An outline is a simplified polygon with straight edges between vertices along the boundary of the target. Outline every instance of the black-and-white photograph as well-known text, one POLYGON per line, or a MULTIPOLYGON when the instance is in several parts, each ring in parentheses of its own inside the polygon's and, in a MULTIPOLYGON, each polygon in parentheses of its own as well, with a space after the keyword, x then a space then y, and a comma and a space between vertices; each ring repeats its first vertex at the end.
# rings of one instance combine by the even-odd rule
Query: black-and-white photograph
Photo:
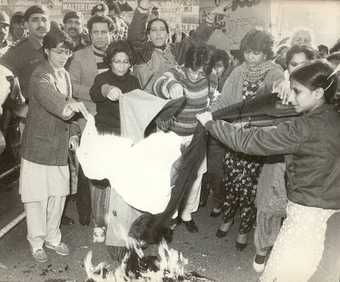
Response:
POLYGON ((0 282, 313 282, 340 282, 340 0, 0 0, 0 282))

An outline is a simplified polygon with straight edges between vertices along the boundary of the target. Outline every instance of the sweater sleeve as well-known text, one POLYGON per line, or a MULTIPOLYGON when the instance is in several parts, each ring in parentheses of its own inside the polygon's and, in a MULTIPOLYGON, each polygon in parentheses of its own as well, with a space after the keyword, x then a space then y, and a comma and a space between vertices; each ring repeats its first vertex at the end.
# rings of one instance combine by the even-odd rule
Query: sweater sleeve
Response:
POLYGON ((105 72, 101 74, 97 75, 94 82, 89 91, 92 101, 96 103, 99 103, 103 102, 107 100, 107 98, 102 95, 101 87, 105 84, 109 84, 106 80, 104 76, 105 72))
POLYGON ((153 90, 156 96, 166 99, 170 99, 175 98, 171 96, 171 87, 179 83, 172 72, 165 72, 162 76, 155 81, 153 85, 153 90))
POLYGON ((282 123, 276 127, 266 128, 257 128, 245 129, 241 127, 234 126, 233 124, 220 120, 207 122, 206 129, 216 138, 224 144, 236 151, 242 152, 251 155, 262 155, 264 156, 282 154, 291 154, 296 152, 301 144, 305 142, 312 135, 308 125, 305 123, 303 118, 298 118, 293 121, 282 123))

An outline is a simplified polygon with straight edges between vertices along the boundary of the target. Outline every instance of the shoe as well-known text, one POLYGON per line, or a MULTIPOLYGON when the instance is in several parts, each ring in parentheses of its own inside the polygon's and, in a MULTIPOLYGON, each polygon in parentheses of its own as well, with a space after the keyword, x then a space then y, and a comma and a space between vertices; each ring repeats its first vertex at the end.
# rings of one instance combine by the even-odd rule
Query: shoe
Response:
POLYGON ((218 217, 222 212, 222 208, 215 208, 217 207, 213 208, 210 214, 210 217, 218 217))
POLYGON ((106 227, 102 226, 104 227, 94 227, 93 232, 93 243, 101 243, 105 242, 106 236, 106 227))
POLYGON ((248 243, 248 233, 242 234, 239 233, 236 240, 235 245, 236 249, 240 251, 243 251, 246 247, 248 243))
POLYGON ((38 249, 34 251, 32 251, 32 255, 35 260, 36 261, 40 263, 44 263, 48 261, 48 257, 44 249, 40 248, 42 249, 38 249))
POLYGON ((64 225, 73 225, 75 223, 74 220, 69 217, 65 215, 63 215, 61 220, 61 224, 64 225))
POLYGON ((200 231, 199 230, 195 222, 193 221, 195 220, 186 221, 182 220, 182 221, 184 224, 187 230, 192 233, 196 233, 200 231))
POLYGON ((69 248, 68 247, 65 243, 61 242, 56 246, 52 245, 47 242, 46 241, 45 246, 46 248, 54 250, 57 254, 64 256, 66 256, 70 254, 69 248))
POLYGON ((216 233, 216 237, 219 238, 221 238, 225 237, 230 229, 231 225, 232 226, 234 222, 232 219, 232 221, 225 223, 222 224, 218 229, 216 233))
POLYGON ((265 267, 266 260, 266 256, 256 254, 254 258, 253 265, 253 269, 258 273, 260 273, 264 271, 265 267))

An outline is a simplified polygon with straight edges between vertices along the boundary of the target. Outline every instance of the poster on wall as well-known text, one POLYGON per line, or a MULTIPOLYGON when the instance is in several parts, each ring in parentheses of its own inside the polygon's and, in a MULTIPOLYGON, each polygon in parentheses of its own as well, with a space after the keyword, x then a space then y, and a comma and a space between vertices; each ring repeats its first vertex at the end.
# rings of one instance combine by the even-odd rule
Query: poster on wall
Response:
POLYGON ((215 22, 220 28, 214 32, 210 38, 208 43, 217 47, 217 48, 227 50, 238 49, 242 38, 250 29, 255 27, 268 30, 270 25, 270 0, 218 0, 214 1, 208 0, 200 0, 200 19, 204 18, 208 13, 212 13, 215 17, 215 22))

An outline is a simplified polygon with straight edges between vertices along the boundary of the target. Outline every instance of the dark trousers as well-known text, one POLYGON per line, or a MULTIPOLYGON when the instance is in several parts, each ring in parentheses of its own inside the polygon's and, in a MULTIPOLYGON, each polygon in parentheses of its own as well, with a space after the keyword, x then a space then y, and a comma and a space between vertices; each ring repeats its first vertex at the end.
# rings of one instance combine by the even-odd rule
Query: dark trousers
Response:
POLYGON ((215 205, 220 206, 223 204, 225 195, 224 182, 223 183, 224 173, 224 158, 226 151, 226 146, 216 139, 210 136, 209 137, 207 147, 207 171, 204 175, 202 181, 201 202, 207 199, 209 195, 210 189, 211 189, 213 193, 213 197, 215 205))
POLYGON ((89 179, 85 176, 83 171, 81 165, 79 166, 78 181, 78 186, 76 202, 77 209, 80 223, 85 222, 90 220, 91 212, 91 196, 89 184, 89 179))

